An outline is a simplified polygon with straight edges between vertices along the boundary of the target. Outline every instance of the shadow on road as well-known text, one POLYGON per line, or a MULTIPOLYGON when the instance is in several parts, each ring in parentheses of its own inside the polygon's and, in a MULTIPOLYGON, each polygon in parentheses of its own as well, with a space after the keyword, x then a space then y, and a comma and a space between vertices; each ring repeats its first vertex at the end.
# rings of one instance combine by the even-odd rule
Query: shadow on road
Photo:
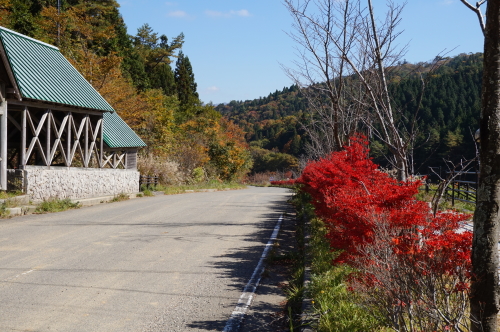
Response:
MULTIPOLYGON (((246 285, 250 279, 263 253, 265 246, 269 240, 280 216, 284 216, 279 238, 280 247, 288 247, 294 240, 294 213, 293 208, 289 203, 282 201, 274 201, 270 207, 271 212, 263 215, 258 231, 242 240, 242 246, 224 255, 215 257, 212 266, 218 268, 218 278, 228 278, 232 280, 232 287, 242 293, 246 285), (259 243, 259 245, 244 246, 245 242, 259 243)), ((281 284, 286 280, 281 276, 267 270, 267 263, 261 281, 256 293, 270 301, 254 301, 250 307, 251 316, 245 319, 241 330, 245 332, 258 331, 284 331, 281 326, 283 319, 283 306, 280 302, 284 300, 282 289, 276 285, 281 284)), ((225 320, 212 320, 194 321, 186 326, 190 328, 209 331, 222 331, 227 323, 228 316, 225 320)), ((232 313, 238 301, 238 297, 229 303, 232 313)))

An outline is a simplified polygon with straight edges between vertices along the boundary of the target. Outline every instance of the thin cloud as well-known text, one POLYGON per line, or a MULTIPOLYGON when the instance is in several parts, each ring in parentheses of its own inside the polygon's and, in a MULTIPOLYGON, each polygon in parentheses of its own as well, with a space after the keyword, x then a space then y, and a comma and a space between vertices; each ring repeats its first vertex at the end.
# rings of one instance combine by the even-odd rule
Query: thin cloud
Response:
POLYGON ((165 5, 170 6, 175 6, 178 4, 175 2, 166 2, 165 5))
POLYGON ((183 18, 187 18, 188 16, 188 15, 185 11, 179 10, 175 11, 172 11, 167 14, 168 16, 172 17, 183 18))
POLYGON ((208 87, 206 90, 210 93, 214 93, 219 91, 220 89, 221 88, 214 86, 210 86, 212 87, 208 87))
POLYGON ((251 16, 250 12, 245 9, 241 9, 243 10, 232 10, 225 12, 219 11, 207 10, 206 9, 205 14, 210 17, 219 18, 219 17, 226 18, 238 16, 241 17, 247 17, 251 16))
POLYGON ((230 11, 230 13, 238 16, 247 17, 251 16, 248 10, 244 9, 236 11, 230 11))

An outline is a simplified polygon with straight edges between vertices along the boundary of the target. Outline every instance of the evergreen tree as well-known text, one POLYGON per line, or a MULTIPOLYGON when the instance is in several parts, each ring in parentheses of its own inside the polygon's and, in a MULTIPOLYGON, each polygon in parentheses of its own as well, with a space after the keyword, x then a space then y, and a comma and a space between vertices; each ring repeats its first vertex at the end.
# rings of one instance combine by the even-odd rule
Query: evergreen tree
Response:
POLYGON ((174 52, 182 46, 184 37, 182 33, 178 36, 170 43, 165 35, 158 36, 148 24, 145 24, 138 29, 137 35, 132 38, 133 48, 133 52, 124 57, 124 68, 129 74, 136 87, 140 90, 144 90, 150 88, 158 88, 164 91, 166 95, 175 95, 171 69, 169 65, 172 61, 170 58, 174 56, 174 52))
POLYGON ((150 87, 149 79, 145 70, 144 62, 142 60, 139 54, 133 49, 128 56, 124 57, 122 63, 122 68, 124 75, 132 81, 132 83, 138 90, 143 91, 150 87))
POLYGON ((175 72, 174 76, 177 89, 177 94, 181 107, 188 107, 196 105, 199 101, 199 96, 197 92, 197 85, 194 78, 194 75, 191 64, 188 57, 181 52, 180 51, 176 65, 175 72))
POLYGON ((10 0, 10 21, 11 23, 9 27, 10 28, 18 32, 32 37, 36 36, 37 29, 36 18, 42 8, 40 3, 38 1, 28 0, 10 0))
POLYGON ((139 28, 137 34, 133 39, 134 46, 142 58, 145 64, 146 72, 150 73, 155 67, 161 64, 168 64, 172 62, 170 58, 173 56, 175 51, 181 48, 184 41, 184 36, 182 33, 178 36, 170 43, 168 43, 168 38, 164 35, 158 36, 158 33, 154 32, 152 28, 147 24, 145 24, 139 28))
POLYGON ((177 93, 176 85, 175 81, 174 74, 169 64, 160 64, 152 69, 149 76, 150 80, 151 87, 157 89, 161 89, 165 95, 170 96, 176 95, 177 93))

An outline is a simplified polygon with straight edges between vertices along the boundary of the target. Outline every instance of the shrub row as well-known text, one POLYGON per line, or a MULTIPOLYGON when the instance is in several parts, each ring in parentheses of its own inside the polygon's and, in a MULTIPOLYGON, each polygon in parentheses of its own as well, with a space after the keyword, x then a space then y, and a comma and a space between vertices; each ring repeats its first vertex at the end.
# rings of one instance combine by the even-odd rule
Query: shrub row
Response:
POLYGON ((471 264, 470 257, 472 233, 461 229, 468 215, 451 212, 439 212, 434 216, 427 203, 415 199, 421 180, 399 182, 380 170, 368 156, 367 142, 364 137, 354 137, 342 151, 336 152, 325 158, 308 164, 299 179, 280 184, 295 184, 310 195, 317 215, 323 220, 327 228, 326 236, 332 250, 339 252, 333 260, 333 264, 346 264, 355 269, 348 279, 349 289, 360 294, 360 304, 385 324, 398 331, 441 331, 445 330, 466 331, 469 327, 468 300, 471 264))

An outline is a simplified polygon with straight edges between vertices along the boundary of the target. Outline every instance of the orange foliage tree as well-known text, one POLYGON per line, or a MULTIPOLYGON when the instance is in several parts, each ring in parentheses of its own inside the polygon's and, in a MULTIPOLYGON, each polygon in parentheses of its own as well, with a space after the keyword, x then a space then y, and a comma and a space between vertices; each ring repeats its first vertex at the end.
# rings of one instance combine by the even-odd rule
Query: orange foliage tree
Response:
MULTIPOLYGON (((42 10, 39 21, 40 33, 39 38, 49 43, 58 45, 61 51, 130 126, 138 133, 148 146, 143 150, 143 154, 162 158, 176 162, 188 180, 196 168, 202 168, 205 174, 223 180, 234 180, 247 172, 251 164, 242 130, 233 123, 222 118, 212 105, 203 105, 198 102, 189 109, 181 108, 177 96, 168 96, 160 89, 143 89, 139 92, 129 78, 125 77, 122 70, 123 58, 109 47, 110 42, 117 34, 111 20, 106 19, 113 7, 113 0, 101 2, 82 2, 59 13, 55 7, 47 7, 42 10)), ((182 46, 183 38, 182 33, 169 44, 165 36, 159 36, 146 24, 139 29, 137 36, 133 38, 132 44, 147 68, 169 63, 174 51, 182 46)))

